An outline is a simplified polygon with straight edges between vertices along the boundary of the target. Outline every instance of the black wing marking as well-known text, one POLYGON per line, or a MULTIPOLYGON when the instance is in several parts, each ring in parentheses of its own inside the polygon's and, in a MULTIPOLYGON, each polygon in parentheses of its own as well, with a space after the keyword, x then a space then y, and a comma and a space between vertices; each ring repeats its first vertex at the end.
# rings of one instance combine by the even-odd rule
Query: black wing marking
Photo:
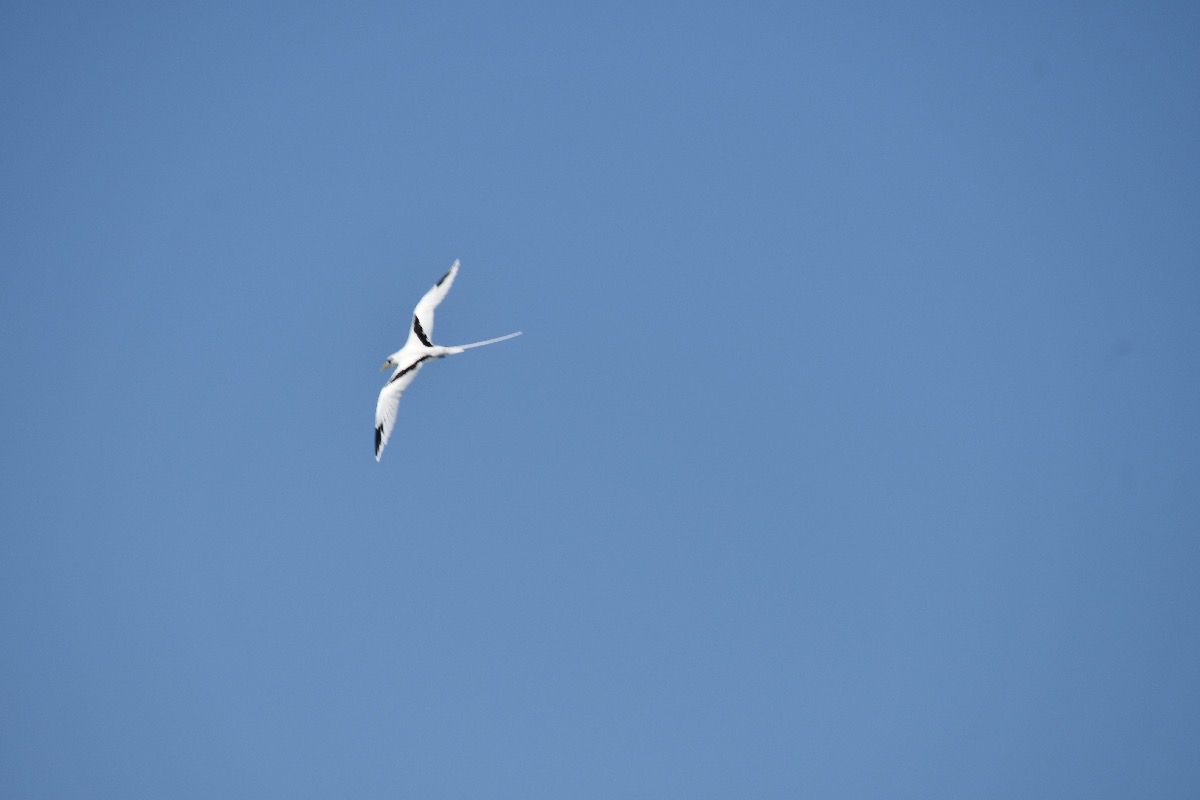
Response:
POLYGON ((397 373, 389 379, 388 384, 397 380, 415 369, 423 362, 432 358, 432 356, 425 355, 418 359, 410 365, 397 373))
POLYGON ((424 331, 421 325, 419 318, 414 315, 413 322, 413 329, 421 343, 427 347, 433 347, 432 343, 424 331))
POLYGON ((378 457, 381 451, 381 446, 383 430, 383 425, 380 425, 375 428, 375 455, 378 457))

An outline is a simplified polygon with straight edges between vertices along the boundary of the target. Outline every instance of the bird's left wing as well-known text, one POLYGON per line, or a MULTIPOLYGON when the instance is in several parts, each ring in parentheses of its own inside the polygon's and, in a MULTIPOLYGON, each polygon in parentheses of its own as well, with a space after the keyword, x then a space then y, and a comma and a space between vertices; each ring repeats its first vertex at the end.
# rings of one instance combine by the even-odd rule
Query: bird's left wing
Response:
POLYGON ((412 323, 406 345, 412 343, 414 339, 418 340, 427 347, 432 346, 432 340, 434 325, 434 311, 448 293, 458 272, 460 262, 456 259, 447 272, 421 299, 414 310, 412 323))
POLYGON ((399 367, 379 393, 375 421, 375 458, 379 461, 384 447, 387 443, 395 424, 401 396, 415 378, 422 364, 429 357, 422 357, 410 365, 399 367))

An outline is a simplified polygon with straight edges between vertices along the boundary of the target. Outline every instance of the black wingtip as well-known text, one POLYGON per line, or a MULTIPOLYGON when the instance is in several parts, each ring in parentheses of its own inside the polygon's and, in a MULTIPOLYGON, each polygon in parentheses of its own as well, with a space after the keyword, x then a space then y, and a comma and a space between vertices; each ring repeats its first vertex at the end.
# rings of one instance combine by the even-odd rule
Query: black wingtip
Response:
POLYGON ((381 425, 375 428, 375 455, 377 459, 381 451, 381 444, 382 440, 383 426, 381 425))
POLYGON ((440 287, 451 274, 453 271, 453 267, 449 270, 437 281, 436 286, 440 287))

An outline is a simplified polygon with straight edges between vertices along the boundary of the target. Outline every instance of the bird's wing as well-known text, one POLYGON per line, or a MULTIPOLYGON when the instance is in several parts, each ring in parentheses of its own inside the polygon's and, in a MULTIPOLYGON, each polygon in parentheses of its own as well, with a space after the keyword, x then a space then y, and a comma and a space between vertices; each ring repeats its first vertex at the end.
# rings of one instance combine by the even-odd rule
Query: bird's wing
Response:
POLYGON ((434 325, 434 311, 448 293, 453 283, 459 268, 459 261, 456 259, 447 272, 421 299, 414 310, 412 323, 409 334, 407 344, 411 344, 414 339, 421 342, 425 347, 431 347, 434 325))
POLYGON ((395 424, 401 396, 415 378, 423 362, 430 357, 425 356, 406 366, 398 367, 378 396, 375 423, 375 458, 379 461, 384 447, 387 443, 395 424))

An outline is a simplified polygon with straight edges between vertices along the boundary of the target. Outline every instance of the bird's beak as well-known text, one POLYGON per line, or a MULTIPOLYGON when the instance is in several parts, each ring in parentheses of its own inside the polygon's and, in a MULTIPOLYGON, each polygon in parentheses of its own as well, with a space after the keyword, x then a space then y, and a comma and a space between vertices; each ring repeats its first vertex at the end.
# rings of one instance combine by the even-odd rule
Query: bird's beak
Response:
POLYGON ((386 362, 381 366, 380 371, 386 371, 391 368, 391 364, 388 362, 386 362))

